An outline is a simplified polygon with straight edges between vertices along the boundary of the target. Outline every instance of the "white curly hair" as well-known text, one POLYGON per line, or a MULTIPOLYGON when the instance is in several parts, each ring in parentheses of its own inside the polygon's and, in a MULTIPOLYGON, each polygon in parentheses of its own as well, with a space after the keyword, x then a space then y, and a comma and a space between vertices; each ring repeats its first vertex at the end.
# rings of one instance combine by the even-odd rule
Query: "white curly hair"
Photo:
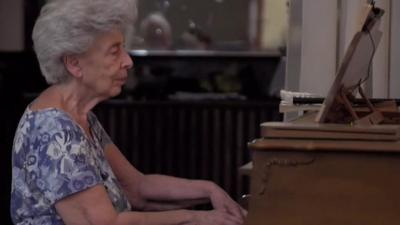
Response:
POLYGON ((67 80, 70 76, 63 63, 63 57, 68 55, 85 53, 98 35, 116 29, 118 29, 124 32, 132 25, 132 28, 137 16, 136 0, 52 0, 43 6, 34 27, 32 36, 34 47, 42 73, 48 84, 52 84, 61 83, 67 80))

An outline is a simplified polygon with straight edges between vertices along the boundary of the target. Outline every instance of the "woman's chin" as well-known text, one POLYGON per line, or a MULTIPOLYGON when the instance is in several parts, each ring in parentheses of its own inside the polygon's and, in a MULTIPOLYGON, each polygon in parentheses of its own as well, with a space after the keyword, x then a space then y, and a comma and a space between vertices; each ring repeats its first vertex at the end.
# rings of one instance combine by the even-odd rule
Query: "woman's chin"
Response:
POLYGON ((110 98, 118 96, 122 91, 122 87, 114 87, 109 90, 109 94, 110 98))

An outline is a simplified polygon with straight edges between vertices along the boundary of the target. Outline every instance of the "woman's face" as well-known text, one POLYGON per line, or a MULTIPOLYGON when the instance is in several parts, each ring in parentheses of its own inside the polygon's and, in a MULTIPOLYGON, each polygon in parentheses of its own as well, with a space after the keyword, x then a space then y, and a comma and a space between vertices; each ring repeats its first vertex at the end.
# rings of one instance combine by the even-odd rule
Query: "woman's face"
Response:
POLYGON ((79 57, 79 62, 82 72, 81 82, 90 93, 97 97, 106 98, 114 97, 120 93, 123 84, 125 84, 128 75, 127 70, 132 67, 133 63, 130 57, 124 49, 124 39, 122 33, 117 30, 113 30, 113 31, 100 35, 94 42, 87 52, 79 57))

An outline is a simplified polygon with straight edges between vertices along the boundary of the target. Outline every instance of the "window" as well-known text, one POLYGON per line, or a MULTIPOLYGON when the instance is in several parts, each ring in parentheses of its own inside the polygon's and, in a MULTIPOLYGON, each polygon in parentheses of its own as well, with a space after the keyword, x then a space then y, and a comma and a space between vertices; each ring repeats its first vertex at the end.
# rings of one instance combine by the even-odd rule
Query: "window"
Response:
MULTIPOLYGON (((282 31, 286 24, 286 1, 278 0, 168 0, 138 0, 138 7, 139 15, 137 23, 135 35, 131 41, 131 48, 136 49, 171 50, 182 49, 213 50, 258 50, 271 47, 265 44, 265 38, 276 42, 276 36, 283 40, 282 31)), ((278 45, 282 45, 282 40, 278 45)))

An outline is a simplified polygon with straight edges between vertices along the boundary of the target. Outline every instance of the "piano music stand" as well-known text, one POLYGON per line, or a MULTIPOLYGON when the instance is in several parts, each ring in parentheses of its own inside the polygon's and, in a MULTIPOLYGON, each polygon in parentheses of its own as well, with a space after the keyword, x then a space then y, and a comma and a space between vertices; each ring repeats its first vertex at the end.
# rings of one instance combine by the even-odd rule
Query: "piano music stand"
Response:
POLYGON ((382 114, 369 100, 366 96, 361 85, 365 81, 369 78, 373 56, 377 46, 381 38, 382 33, 379 29, 380 20, 384 12, 382 9, 377 8, 370 4, 366 12, 366 17, 359 30, 355 35, 348 48, 339 69, 334 82, 323 103, 316 118, 316 122, 323 123, 352 123, 366 125, 376 124, 380 123, 385 119, 382 114), (357 90, 364 100, 370 112, 365 116, 359 116, 352 101, 355 98, 353 94, 357 90))

